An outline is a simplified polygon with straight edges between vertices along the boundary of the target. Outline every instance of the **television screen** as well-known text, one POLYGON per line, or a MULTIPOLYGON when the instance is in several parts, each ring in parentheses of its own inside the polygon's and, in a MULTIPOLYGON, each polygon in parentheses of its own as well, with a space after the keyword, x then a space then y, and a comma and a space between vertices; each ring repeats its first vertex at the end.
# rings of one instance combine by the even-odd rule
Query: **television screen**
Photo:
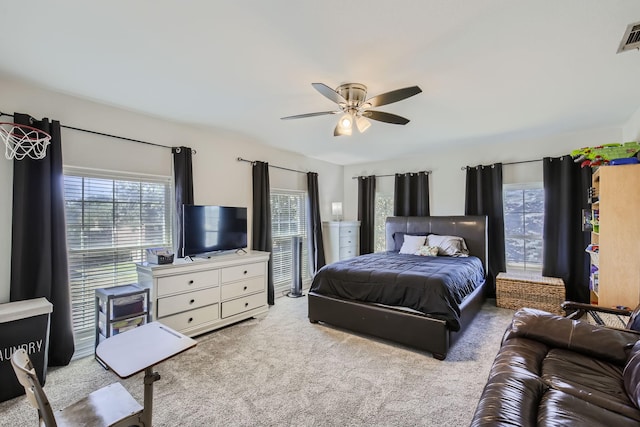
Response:
POLYGON ((214 252, 244 248, 247 246, 247 208, 243 207, 211 206, 197 205, 183 205, 183 240, 182 257, 203 254, 214 252))

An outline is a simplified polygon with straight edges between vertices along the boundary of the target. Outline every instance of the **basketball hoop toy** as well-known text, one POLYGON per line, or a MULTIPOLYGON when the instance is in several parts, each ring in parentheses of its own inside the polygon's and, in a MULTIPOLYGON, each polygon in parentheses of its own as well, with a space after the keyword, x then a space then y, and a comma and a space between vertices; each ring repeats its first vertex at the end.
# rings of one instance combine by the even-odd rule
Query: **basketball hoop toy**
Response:
POLYGON ((21 160, 27 157, 34 159, 43 159, 46 155, 46 151, 51 139, 51 135, 43 131, 30 126, 13 123, 4 122, 0 122, 0 138, 5 142, 5 157, 10 160, 14 159, 21 160))

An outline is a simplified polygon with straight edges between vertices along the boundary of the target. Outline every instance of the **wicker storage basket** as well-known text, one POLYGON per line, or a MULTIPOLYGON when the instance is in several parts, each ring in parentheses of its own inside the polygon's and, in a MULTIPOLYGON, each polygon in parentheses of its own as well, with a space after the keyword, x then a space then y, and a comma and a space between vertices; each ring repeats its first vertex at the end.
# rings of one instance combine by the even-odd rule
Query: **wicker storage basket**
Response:
POLYGON ((530 307, 546 311, 554 314, 565 315, 560 305, 565 299, 565 288, 562 279, 524 273, 499 273, 496 279, 496 305, 499 307, 512 309, 516 310, 523 307, 530 307))

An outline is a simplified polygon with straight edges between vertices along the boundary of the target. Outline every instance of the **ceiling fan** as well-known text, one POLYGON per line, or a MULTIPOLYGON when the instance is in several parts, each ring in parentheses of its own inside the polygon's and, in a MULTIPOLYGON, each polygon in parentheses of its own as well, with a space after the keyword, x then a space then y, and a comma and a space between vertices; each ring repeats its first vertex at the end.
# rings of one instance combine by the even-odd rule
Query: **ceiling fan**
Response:
POLYGON ((328 99, 338 104, 339 110, 311 113, 284 117, 280 119, 285 120, 335 114, 342 114, 334 130, 334 136, 351 135, 354 121, 359 132, 365 132, 371 125, 369 119, 387 123, 405 125, 411 120, 397 115, 370 109, 400 101, 422 92, 418 86, 412 86, 388 92, 366 99, 367 87, 359 83, 346 83, 339 86, 334 90, 322 83, 312 83, 313 87, 328 99))

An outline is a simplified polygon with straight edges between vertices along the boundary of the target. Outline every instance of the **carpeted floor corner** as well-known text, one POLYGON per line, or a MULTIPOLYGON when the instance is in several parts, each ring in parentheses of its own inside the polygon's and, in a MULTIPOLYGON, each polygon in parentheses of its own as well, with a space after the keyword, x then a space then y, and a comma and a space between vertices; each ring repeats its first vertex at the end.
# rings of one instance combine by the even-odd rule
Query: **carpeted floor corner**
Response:
MULTIPOLYGON (((318 324, 310 324, 307 319, 307 299, 278 298, 268 314, 198 337, 197 347, 155 367, 162 377, 154 387, 154 426, 463 426, 469 424, 503 334, 513 314, 512 310, 496 308, 494 301, 489 300, 443 362, 436 360, 429 354, 318 324)), ((68 367, 49 368, 45 389, 54 409, 64 407, 94 390, 119 380, 140 403, 143 395, 142 373, 124 381, 103 368, 91 357, 72 362, 68 367)), ((37 426, 36 410, 30 408, 22 396, 0 404, 0 426, 37 426)))

